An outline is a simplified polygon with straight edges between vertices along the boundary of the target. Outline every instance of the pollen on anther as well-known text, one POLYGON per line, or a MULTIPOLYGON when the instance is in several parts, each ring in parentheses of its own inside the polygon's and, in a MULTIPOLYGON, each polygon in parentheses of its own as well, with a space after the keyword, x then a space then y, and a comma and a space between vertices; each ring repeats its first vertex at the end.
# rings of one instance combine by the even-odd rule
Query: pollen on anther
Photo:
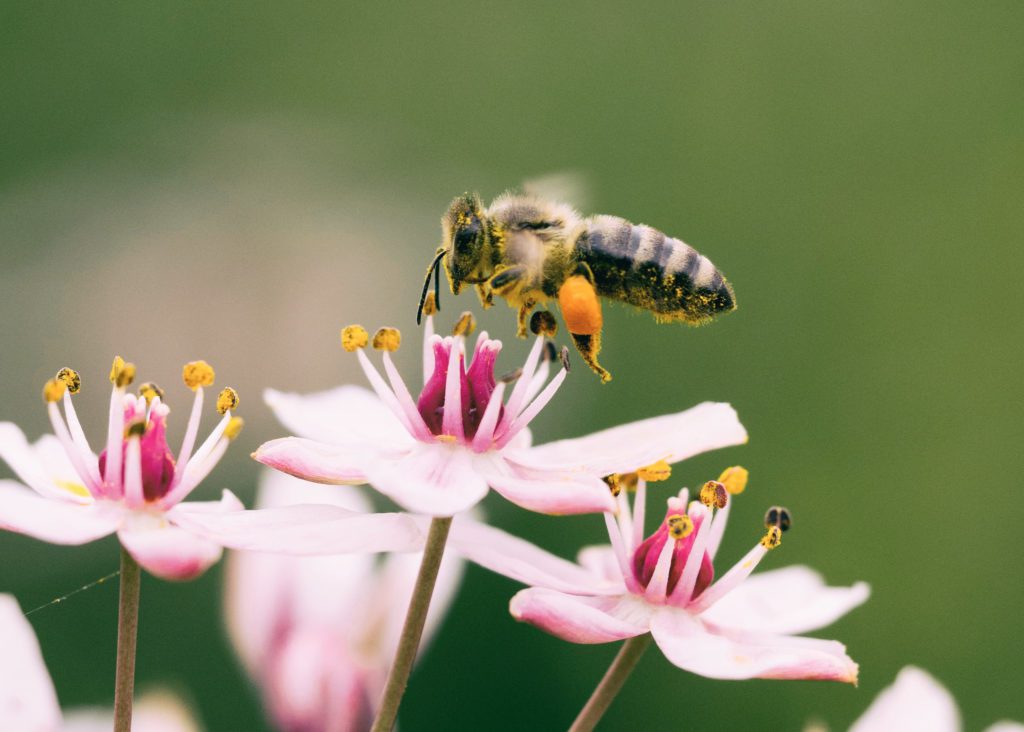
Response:
POLYGON ((77 394, 81 388, 81 378, 77 371, 68 367, 64 367, 58 371, 55 378, 64 384, 70 394, 77 394))
POLYGON ((782 532, 780 528, 776 526, 770 526, 760 542, 762 546, 769 550, 773 549, 779 546, 781 543, 782 532))
POLYGON ((227 411, 235 409, 239 403, 239 396, 235 389, 229 387, 225 387, 218 396, 216 406, 217 412, 224 415, 227 411))
POLYGON ((135 365, 129 362, 125 362, 122 357, 116 356, 113 361, 109 377, 112 384, 119 388, 123 388, 131 384, 135 377, 136 370, 135 365))
POLYGON ((223 436, 230 441, 235 439, 241 432, 244 426, 244 421, 241 417, 233 416, 228 423, 224 431, 223 436))
POLYGON ((677 540, 685 538, 691 534, 694 529, 694 525, 692 520, 687 514, 672 514, 666 520, 669 533, 672 538, 677 540))
POLYGON ((473 333, 476 327, 476 322, 475 318, 471 312, 465 311, 460 316, 453 328, 452 336, 467 336, 473 333))
POLYGON ((352 352, 366 347, 369 341, 369 335, 365 328, 360 325, 353 325, 345 326, 341 331, 341 344, 345 351, 352 352))
POLYGON ((570 365, 569 352, 567 347, 563 346, 559 354, 562 367, 566 372, 570 372, 570 365))
POLYGON ((655 482, 668 480, 671 476, 672 470, 670 465, 664 459, 657 462, 639 469, 637 472, 639 478, 648 482, 655 482))
POLYGON ((553 338, 557 333, 557 323, 552 313, 546 310, 538 310, 532 316, 530 322, 530 330, 535 335, 553 338))
POLYGON ((725 486, 729 493, 734 495, 742 493, 746 488, 749 476, 749 472, 744 468, 740 466, 733 466, 728 468, 719 476, 718 481, 725 486))
POLYGON ((434 293, 430 291, 426 297, 423 304, 422 313, 425 316, 433 316, 438 311, 436 297, 434 293))
POLYGON ((64 382, 55 378, 47 381, 44 385, 42 392, 44 400, 49 403, 56 402, 62 398, 64 393, 67 388, 64 382))
POLYGON ((128 425, 125 430, 125 438, 136 437, 141 437, 145 434, 146 428, 146 424, 145 420, 137 420, 128 425))
POLYGON ((708 481, 702 486, 699 496, 701 502, 709 508, 713 508, 724 509, 728 502, 728 492, 726 486, 718 481, 708 481))
POLYGON ((607 484, 612 495, 617 497, 621 492, 623 487, 620 478, 620 474, 615 473, 604 477, 603 480, 607 484))
POLYGON ((401 340, 401 333, 397 328, 389 327, 382 327, 375 332, 372 341, 372 347, 376 350, 391 352, 397 351, 400 346, 401 340))
POLYGON ((164 398, 164 391, 159 386, 152 382, 145 382, 139 386, 138 393, 146 400, 147 404, 152 402, 154 398, 164 398))
POLYGON ((214 369, 204 360, 198 360, 184 364, 183 371, 183 380, 187 387, 194 391, 201 387, 206 387, 214 385, 215 375, 214 369))

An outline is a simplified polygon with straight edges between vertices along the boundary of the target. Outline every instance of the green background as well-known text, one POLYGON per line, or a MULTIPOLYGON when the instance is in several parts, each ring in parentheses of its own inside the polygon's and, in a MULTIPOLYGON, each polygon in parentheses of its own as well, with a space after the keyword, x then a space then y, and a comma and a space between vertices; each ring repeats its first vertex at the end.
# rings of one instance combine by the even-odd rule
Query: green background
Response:
MULTIPOLYGON (((740 310, 705 329, 670 328, 622 308, 607 308, 605 363, 617 377, 606 387, 579 368, 534 426, 538 442, 717 399, 734 403, 751 434, 750 444, 679 465, 671 485, 697 484, 737 461, 751 469, 751 485, 736 506, 720 558, 736 559, 759 537, 762 510, 774 502, 792 508, 796 526, 764 566, 810 563, 834 583, 871 582, 873 599, 819 635, 842 639, 861 666, 861 688, 806 682, 716 682, 686 674, 651 651, 607 716, 607 728, 798 729, 811 717, 846 727, 905 663, 923 665, 950 687, 971 730, 1003 717, 1024 718, 1020 687, 1021 527, 1022 308, 1024 7, 1016 2, 802 2, 512 4, 166 3, 113 8, 100 3, 3 3, 0 24, 0 418, 15 420, 33 437, 48 429, 38 389, 63 364, 79 368, 87 385, 76 403, 90 434, 102 434, 109 360, 119 352, 168 389, 174 443, 189 405, 179 366, 204 357, 240 392, 247 429, 200 493, 208 499, 225 485, 251 503, 258 470, 247 454, 264 440, 284 434, 259 398, 265 386, 307 391, 362 379, 354 360, 337 348, 337 327, 348 322, 402 326, 408 346, 397 355, 407 375, 419 369, 412 310, 447 200, 468 188, 490 197, 537 175, 571 170, 587 183, 586 212, 618 214, 688 240, 715 261, 735 284, 740 310)), ((565 728, 616 650, 568 645, 509 618, 506 605, 517 585, 473 567, 433 647, 414 676, 403 710, 403 730, 565 728)), ((260 729, 262 715, 222 633, 219 567, 189 585, 143 579, 139 686, 170 685, 189 697, 212 730, 260 729)), ((117 583, 109 582, 31 616, 64 706, 111 702, 117 583)), ((117 568, 115 542, 65 549, 7 534, 0 536, 0 587, 31 609, 117 568)), ((492 496, 484 505, 493 522, 567 556, 604 535, 597 517, 558 519, 529 514, 492 496)), ((526 353, 503 306, 482 319, 507 345, 501 364, 510 369, 526 353)), ((477 304, 470 294, 443 298, 445 319, 477 304)))

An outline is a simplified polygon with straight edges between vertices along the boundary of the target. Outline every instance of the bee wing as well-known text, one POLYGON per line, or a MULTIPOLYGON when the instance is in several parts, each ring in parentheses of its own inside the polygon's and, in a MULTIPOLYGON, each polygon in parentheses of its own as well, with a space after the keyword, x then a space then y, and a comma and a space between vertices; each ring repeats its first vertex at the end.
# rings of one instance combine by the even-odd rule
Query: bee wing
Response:
POLYGON ((552 201, 570 204, 577 209, 590 210, 589 202, 591 198, 590 187, 585 176, 581 173, 573 171, 563 171, 550 173, 528 179, 523 182, 522 189, 525 194, 552 201))

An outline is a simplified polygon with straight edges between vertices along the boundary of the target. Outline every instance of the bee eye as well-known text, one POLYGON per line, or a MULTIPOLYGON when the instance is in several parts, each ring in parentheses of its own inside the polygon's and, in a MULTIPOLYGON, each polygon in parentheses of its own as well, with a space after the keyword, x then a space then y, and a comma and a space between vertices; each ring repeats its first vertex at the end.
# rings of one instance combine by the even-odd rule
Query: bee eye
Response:
POLYGON ((471 247, 479 236, 481 228, 479 219, 473 218, 467 221, 456 230, 454 238, 454 243, 457 250, 465 250, 471 247))

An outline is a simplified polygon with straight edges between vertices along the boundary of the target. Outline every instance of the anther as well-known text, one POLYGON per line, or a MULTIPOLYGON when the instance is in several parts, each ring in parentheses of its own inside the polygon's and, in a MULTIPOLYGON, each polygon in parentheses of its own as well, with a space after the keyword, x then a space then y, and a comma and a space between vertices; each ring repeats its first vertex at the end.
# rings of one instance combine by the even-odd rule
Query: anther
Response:
POLYGON ((429 292, 425 298, 422 310, 422 315, 427 316, 433 316, 438 311, 436 297, 433 292, 429 292))
POLYGON ((230 441, 235 439, 241 432, 244 426, 244 421, 241 417, 233 416, 229 421, 223 433, 223 436, 230 441))
POLYGON ((558 326, 554 317, 550 311, 544 310, 538 310, 532 316, 530 322, 530 330, 535 335, 552 338, 556 335, 558 326))
POLYGON ((227 411, 235 409, 239 403, 239 397, 237 391, 230 387, 225 387, 218 396, 216 406, 217 412, 224 415, 227 411))
POLYGON ((123 388, 131 384, 135 377, 136 369, 134 364, 125 362, 122 357, 116 356, 113 362, 109 378, 112 384, 119 388, 123 388))
POLYGON ((766 527, 776 527, 782 532, 788 531, 792 523, 791 514, 788 509, 780 506, 771 506, 765 514, 764 522, 766 527))
POLYGON ((372 347, 376 350, 391 352, 397 351, 401 342, 401 333, 397 328, 389 327, 382 327, 375 332, 372 341, 372 347))
POLYGON ((622 492, 622 484, 620 480, 620 474, 615 473, 604 477, 603 480, 608 486, 612 495, 617 497, 622 492))
POLYGON ((202 360, 186 363, 183 368, 183 380, 187 387, 194 391, 201 387, 207 387, 213 385, 215 378, 215 373, 213 368, 206 362, 202 360))
POLYGON ((760 542, 762 546, 769 550, 773 549, 779 546, 781 543, 782 532, 780 528, 776 526, 771 526, 762 538, 760 542))
POLYGON ((570 367, 569 352, 567 347, 563 346, 559 354, 562 367, 566 372, 570 372, 570 367))
POLYGON ((713 508, 724 509, 728 502, 728 491, 725 485, 718 481, 708 481, 702 486, 699 496, 701 502, 709 508, 713 508))
POLYGON ((726 469, 719 477, 718 482, 722 483, 730 494, 736 495, 741 493, 745 490, 748 481, 749 473, 746 469, 740 466, 734 466, 726 469))
POLYGON ((552 341, 545 341, 542 356, 542 360, 548 362, 554 362, 559 356, 558 349, 552 341))
POLYGON ((476 322, 472 313, 468 311, 464 311, 460 316, 453 328, 452 333, 453 336, 467 336, 473 333, 476 327, 476 322))
POLYGON ((685 538, 693 532, 694 528, 694 524, 691 518, 685 514, 674 514, 667 517, 666 522, 668 526, 669 533, 672 538, 677 540, 685 538))
POLYGON ((139 395, 145 398, 147 404, 152 402, 154 398, 164 398, 164 392, 157 384, 150 382, 146 382, 141 384, 138 390, 139 395))
POLYGON ((670 465, 664 460, 660 461, 639 469, 637 472, 638 478, 650 482, 655 482, 668 480, 671 476, 672 470, 670 465))
POLYGON ((145 420, 137 420, 128 425, 125 430, 125 438, 136 437, 141 437, 145 434, 146 428, 146 424, 145 420))
POLYGON ((50 403, 59 401, 67 388, 64 382, 55 378, 47 381, 44 385, 42 392, 43 397, 46 402, 50 403))
POLYGON ((508 384, 515 382, 523 375, 523 368, 519 367, 501 376, 497 380, 498 382, 508 384))
POLYGON ((81 388, 81 378, 77 371, 68 367, 64 367, 57 372, 56 379, 64 384, 70 394, 75 394, 79 392, 81 388))
POLYGON ((369 341, 369 336, 367 330, 360 325, 349 325, 341 330, 341 344, 345 351, 352 352, 366 347, 369 341))

